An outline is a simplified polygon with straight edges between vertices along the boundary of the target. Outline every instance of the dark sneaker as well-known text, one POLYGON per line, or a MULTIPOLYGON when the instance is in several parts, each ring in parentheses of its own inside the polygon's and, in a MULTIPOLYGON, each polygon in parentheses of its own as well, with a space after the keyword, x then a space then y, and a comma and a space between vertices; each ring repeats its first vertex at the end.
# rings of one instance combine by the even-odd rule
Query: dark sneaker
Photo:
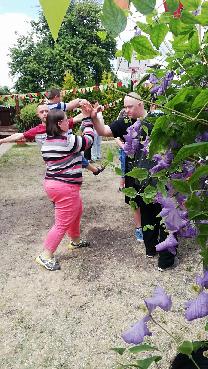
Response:
POLYGON ((135 231, 135 236, 138 242, 143 242, 143 234, 141 226, 140 228, 136 228, 135 231))
POLYGON ((60 270, 61 268, 60 269, 60 264, 57 262, 55 258, 49 259, 44 259, 40 254, 36 259, 35 261, 40 265, 44 267, 48 270, 53 271, 60 270))
POLYGON ((78 243, 76 243, 72 241, 71 240, 70 244, 66 247, 70 250, 78 249, 84 247, 88 247, 90 246, 90 242, 82 240, 78 243))
POLYGON ((164 272, 162 271, 170 270, 176 268, 179 264, 179 260, 177 256, 176 256, 174 260, 173 266, 172 264, 171 266, 164 268, 158 267, 158 271, 164 272))
POLYGON ((104 172, 105 166, 100 166, 102 167, 97 167, 97 171, 92 173, 95 175, 99 175, 103 170, 104 172))

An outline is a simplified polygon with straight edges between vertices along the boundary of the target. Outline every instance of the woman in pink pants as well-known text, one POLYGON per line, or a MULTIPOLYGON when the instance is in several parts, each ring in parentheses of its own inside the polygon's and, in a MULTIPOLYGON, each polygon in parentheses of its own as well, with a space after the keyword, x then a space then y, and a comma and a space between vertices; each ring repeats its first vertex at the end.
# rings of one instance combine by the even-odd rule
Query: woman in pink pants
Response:
MULTIPOLYGON (((77 136, 73 134, 65 136, 68 129, 68 121, 65 113, 61 110, 54 109, 48 112, 46 123, 46 127, 47 137, 43 145, 41 150, 43 158, 46 164, 46 171, 44 183, 45 190, 50 200, 54 202, 55 206, 55 223, 48 233, 44 242, 44 251, 36 258, 36 262, 51 271, 60 270, 60 265, 53 255, 65 234, 68 235, 71 241, 69 248, 77 248, 90 245, 88 242, 80 240, 80 222, 82 214, 82 202, 80 194, 80 189, 82 182, 82 157, 81 152, 90 147, 93 143, 94 134, 92 120, 90 117, 82 119, 82 126, 84 126, 83 136, 77 136)), ((89 107, 88 111, 92 111, 89 107)))

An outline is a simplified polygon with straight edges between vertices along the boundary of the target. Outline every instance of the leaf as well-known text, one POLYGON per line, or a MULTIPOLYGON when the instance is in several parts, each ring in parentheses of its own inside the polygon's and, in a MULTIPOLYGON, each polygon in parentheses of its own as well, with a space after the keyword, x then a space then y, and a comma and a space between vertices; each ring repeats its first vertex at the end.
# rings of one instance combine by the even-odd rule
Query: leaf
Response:
POLYGON ((53 2, 53 5, 51 5, 51 0, 39 0, 41 6, 43 10, 44 15, 46 19, 54 41, 56 41, 58 37, 58 33, 62 23, 67 10, 70 4, 70 0, 61 0, 53 2))
POLYGON ((137 196, 137 192, 133 187, 130 187, 122 189, 122 192, 127 196, 131 198, 135 198, 137 196))
POLYGON ((207 175, 208 177, 208 165, 205 165, 198 167, 189 179, 189 183, 192 185, 194 183, 200 178, 207 175))
POLYGON ((97 34, 99 38, 103 41, 106 39, 107 35, 106 31, 98 31, 97 34))
POLYGON ((150 225, 145 225, 144 227, 143 225, 143 229, 142 227, 143 231, 147 231, 148 229, 153 230, 154 230, 154 226, 150 225))
POLYGON ((189 51, 194 54, 195 53, 197 54, 200 48, 199 39, 198 32, 196 31, 194 31, 192 36, 189 40, 188 45, 187 43, 188 49, 189 51))
POLYGON ((166 0, 166 4, 167 4, 168 11, 172 13, 177 10, 179 5, 179 1, 177 0, 166 0))
POLYGON ((135 51, 138 52, 139 55, 145 58, 149 57, 150 58, 151 58, 158 55, 158 54, 153 48, 150 42, 147 38, 146 36, 134 36, 136 37, 132 38, 131 42, 133 46, 135 51))
POLYGON ((184 341, 178 348, 178 352, 189 356, 192 354, 193 350, 193 342, 189 341, 184 341))
POLYGON ((208 25, 208 3, 206 2, 204 2, 201 7, 201 13, 200 15, 196 17, 199 21, 201 25, 206 26, 208 25))
POLYGON ((102 13, 100 16, 102 24, 104 27, 114 38, 118 36, 121 32, 125 30, 127 22, 127 18, 125 12, 119 7, 111 0, 105 0, 103 6, 102 13))
POLYGON ((118 347, 114 348, 112 348, 110 349, 116 352, 120 355, 123 355, 124 351, 125 353, 126 348, 118 347))
POLYGON ((148 170, 144 168, 142 168, 134 167, 130 172, 126 173, 126 176, 128 176, 132 177, 141 181, 147 178, 148 176, 148 170))
POLYGON ((114 155, 112 151, 110 151, 112 150, 108 148, 106 155, 106 157, 107 161, 112 162, 113 162, 114 155))
POLYGON ((182 14, 180 18, 183 23, 188 24, 198 24, 199 22, 198 18, 191 13, 187 11, 183 10, 182 14))
POLYGON ((185 10, 194 10, 198 9, 199 5, 201 4, 201 0, 183 0, 182 2, 185 10))
POLYGON ((205 89, 201 91, 201 92, 196 98, 193 103, 192 108, 194 109, 198 108, 202 108, 207 102, 208 105, 208 89, 205 89))
POLYGON ((151 30, 151 26, 149 24, 140 22, 139 20, 137 23, 137 26, 144 32, 148 34, 150 34, 151 30))
POLYGON ((177 164, 183 160, 189 157, 191 157, 195 155, 200 156, 204 156, 208 155, 208 142, 201 142, 199 143, 195 143, 188 145, 184 145, 178 152, 176 156, 173 161, 173 165, 177 164))
POLYGON ((179 91, 172 100, 169 101, 165 106, 169 108, 173 108, 180 103, 184 102, 185 98, 193 89, 194 92, 194 88, 192 87, 186 87, 179 90, 179 91))
POLYGON ((205 329, 205 331, 208 331, 208 322, 206 322, 205 329))
POLYGON ((200 234, 200 236, 204 236, 208 237, 208 224, 198 224, 198 226, 197 226, 199 230, 200 234))
POLYGON ((117 167, 115 167, 115 173, 120 176, 122 175, 122 171, 121 168, 117 167))
POLYGON ((190 184, 188 182, 183 180, 175 179, 176 180, 172 180, 171 182, 175 190, 181 193, 187 194, 190 193, 191 189, 190 191, 190 184))
POLYGON ((134 211, 139 208, 138 207, 138 206, 136 202, 132 200, 130 200, 129 203, 130 206, 133 211, 134 211))
POLYGON ((131 43, 132 42, 127 42, 123 44, 122 47, 122 54, 125 59, 129 62, 131 62, 133 51, 133 47, 131 43))
POLYGON ((157 193, 157 189, 154 187, 150 185, 149 184, 146 188, 145 186, 144 192, 140 194, 146 204, 148 204, 152 202, 153 202, 154 199, 157 193))
MULTIPOLYGON (((158 348, 155 346, 154 346, 147 344, 139 344, 141 345, 134 346, 130 348, 129 347, 129 352, 132 353, 136 353, 149 351, 154 350, 152 351, 157 350, 158 352, 158 348)), ((149 229, 155 229, 153 228, 155 227, 147 225, 149 226, 145 226, 148 227, 152 227, 149 229)))
POLYGON ((163 358, 160 356, 151 356, 153 357, 149 357, 144 359, 138 360, 136 361, 139 366, 140 369, 148 369, 154 361, 155 363, 161 360, 163 358))
POLYGON ((169 29, 167 25, 163 24, 157 24, 151 28, 150 37, 151 40, 154 46, 155 46, 158 50, 161 44, 164 40, 167 33, 169 29))
POLYGON ((140 13, 144 15, 148 15, 148 14, 152 13, 155 8, 156 2, 156 0, 132 0, 132 2, 136 8, 140 13))

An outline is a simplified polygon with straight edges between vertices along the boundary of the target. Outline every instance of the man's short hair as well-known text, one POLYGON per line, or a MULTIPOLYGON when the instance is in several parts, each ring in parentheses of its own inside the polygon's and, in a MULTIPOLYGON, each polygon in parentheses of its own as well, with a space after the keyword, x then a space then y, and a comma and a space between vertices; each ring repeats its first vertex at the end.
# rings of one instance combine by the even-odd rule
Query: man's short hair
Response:
POLYGON ((134 92, 130 92, 125 96, 127 97, 131 97, 137 100, 142 101, 141 97, 138 93, 134 92))
POLYGON ((49 92, 48 97, 49 100, 53 99, 57 96, 60 97, 60 89, 56 88, 52 88, 49 92))

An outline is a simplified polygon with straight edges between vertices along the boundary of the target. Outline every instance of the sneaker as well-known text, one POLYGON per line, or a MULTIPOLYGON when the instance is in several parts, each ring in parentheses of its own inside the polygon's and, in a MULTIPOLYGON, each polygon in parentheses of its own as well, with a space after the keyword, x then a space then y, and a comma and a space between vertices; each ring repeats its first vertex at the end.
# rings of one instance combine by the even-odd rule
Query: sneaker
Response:
POLYGON ((55 258, 49 259, 44 259, 40 254, 35 260, 38 264, 44 267, 48 270, 53 271, 59 270, 61 269, 60 265, 56 260, 55 258))
POLYGON ((84 247, 88 247, 90 246, 90 242, 82 240, 78 243, 74 243, 76 242, 71 241, 69 245, 67 245, 67 248, 70 250, 78 249, 84 247))
POLYGON ((136 228, 135 231, 135 236, 138 242, 143 242, 143 234, 141 226, 140 228, 136 228))
POLYGON ((97 167, 97 171, 95 172, 92 173, 97 176, 98 175, 103 171, 104 171, 105 167, 106 166, 100 166, 102 167, 97 167))
POLYGON ((158 271, 164 272, 162 271, 170 270, 176 268, 179 264, 179 260, 177 256, 176 256, 174 260, 173 266, 172 264, 170 267, 164 268, 158 267, 158 271))

